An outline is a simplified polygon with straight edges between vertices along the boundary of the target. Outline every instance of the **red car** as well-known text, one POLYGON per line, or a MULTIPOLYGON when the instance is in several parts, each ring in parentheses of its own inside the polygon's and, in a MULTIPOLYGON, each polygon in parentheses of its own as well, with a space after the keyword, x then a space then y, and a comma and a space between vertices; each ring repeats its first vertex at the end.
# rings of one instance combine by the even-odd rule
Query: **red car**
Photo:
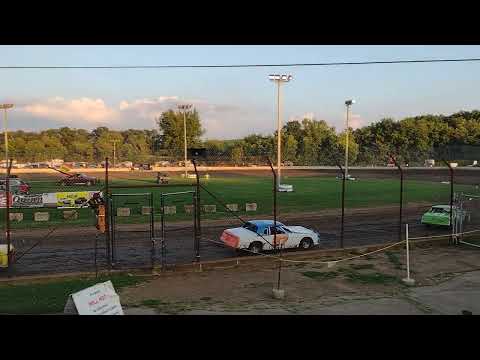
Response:
MULTIPOLYGON (((10 178, 9 181, 9 187, 11 192, 15 194, 19 194, 24 195, 29 194, 30 190, 30 185, 23 181, 17 178, 10 178)), ((3 179, 1 180, 0 181, 0 190, 1 190, 5 191, 6 185, 5 180, 3 179)))
POLYGON ((78 173, 73 173, 75 174, 70 174, 66 176, 59 181, 59 185, 63 186, 84 185, 89 186, 97 184, 98 182, 97 178, 78 173))

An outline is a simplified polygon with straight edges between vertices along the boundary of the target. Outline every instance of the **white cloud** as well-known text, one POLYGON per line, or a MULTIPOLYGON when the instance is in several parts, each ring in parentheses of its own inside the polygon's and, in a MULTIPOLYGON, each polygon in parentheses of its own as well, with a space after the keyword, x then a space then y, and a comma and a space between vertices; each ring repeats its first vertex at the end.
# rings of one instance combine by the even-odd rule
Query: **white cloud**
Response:
POLYGON ((315 117, 314 113, 312 112, 309 112, 305 113, 302 117, 302 119, 314 119, 315 117))
POLYGON ((349 121, 349 124, 352 129, 357 129, 365 125, 365 122, 363 118, 358 114, 351 114, 349 121))
MULTIPOLYGON (((74 99, 66 99, 62 97, 55 97, 43 100, 35 99, 19 108, 22 113, 21 120, 22 128, 31 127, 32 123, 37 126, 41 124, 45 127, 70 126, 84 128, 93 128, 99 126, 107 126, 113 129, 140 128, 155 128, 154 119, 167 109, 176 109, 179 103, 191 103, 200 114, 205 132, 204 138, 236 138, 254 133, 261 134, 272 133, 276 128, 275 116, 269 110, 248 106, 242 107, 230 104, 215 104, 203 99, 182 99, 178 96, 158 96, 158 97, 123 100, 110 107, 103 99, 83 97, 74 99), (37 121, 38 117, 43 121, 37 121)), ((351 114, 350 126, 355 129, 367 124, 359 114, 351 114)), ((288 121, 317 118, 313 112, 307 112, 300 116, 289 116, 288 121)), ((331 122, 339 131, 343 131, 345 124, 345 113, 342 120, 331 122)))
POLYGON ((133 101, 129 102, 125 100, 121 101, 119 107, 120 111, 133 110, 143 110, 146 108, 165 107, 165 104, 169 106, 174 105, 179 102, 179 96, 159 96, 161 97, 150 99, 146 98, 142 99, 137 99, 133 101))
POLYGON ((43 101, 35 102, 25 106, 20 110, 37 117, 51 119, 68 123, 70 122, 83 121, 89 123, 105 123, 114 120, 117 116, 117 112, 113 109, 108 107, 102 99, 93 99, 84 97, 77 99, 67 100, 61 97, 54 97, 42 102, 43 101))
POLYGON ((47 127, 66 126, 85 128, 93 128, 99 126, 107 126, 115 129, 138 128, 150 128, 155 127, 154 119, 167 110, 177 108, 177 104, 184 103, 191 103, 201 116, 203 126, 206 130, 205 138, 234 138, 252 133, 264 133, 273 131, 273 123, 270 119, 272 114, 266 114, 263 110, 255 109, 250 107, 242 108, 236 105, 226 104, 214 104, 202 99, 182 99, 178 96, 160 96, 152 98, 143 98, 131 100, 122 100, 117 105, 108 106, 103 99, 94 99, 85 97, 74 99, 66 99, 62 97, 55 97, 44 100, 36 99, 20 108, 22 112, 22 124, 26 125, 34 120, 35 125, 40 124, 47 127), (41 118, 41 123, 35 118, 41 118))
POLYGON ((313 120, 311 119, 316 119, 315 114, 312 112, 307 112, 300 116, 296 115, 290 115, 287 121, 289 122, 292 121, 297 121, 301 122, 304 119, 308 119, 313 120))

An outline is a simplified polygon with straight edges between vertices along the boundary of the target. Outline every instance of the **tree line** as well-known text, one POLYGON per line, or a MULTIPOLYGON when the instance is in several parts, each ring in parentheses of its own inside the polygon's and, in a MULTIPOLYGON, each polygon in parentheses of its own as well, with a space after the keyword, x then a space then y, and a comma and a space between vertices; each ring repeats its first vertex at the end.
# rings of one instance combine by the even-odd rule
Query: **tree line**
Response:
MULTIPOLYGON (((14 131, 9 133, 9 155, 19 162, 38 162, 57 158, 72 161, 99 162, 112 155, 115 141, 116 161, 153 162, 165 159, 182 159, 184 150, 184 114, 170 109, 156 118, 157 130, 142 130, 132 129, 121 131, 112 130, 105 127, 99 127, 90 131, 65 127, 37 132, 14 131)), ((397 121, 389 117, 354 130, 350 128, 349 145, 349 163, 359 165, 374 165, 385 164, 390 153, 398 157, 404 162, 411 164, 423 163, 425 159, 433 157, 436 148, 448 145, 480 145, 480 111, 475 110, 470 112, 462 111, 447 116, 441 115, 425 115, 410 117, 397 121)), ((297 165, 333 165, 337 162, 343 162, 346 136, 345 131, 339 133, 324 120, 305 119, 287 122, 282 129, 282 159, 297 165)), ((185 114, 188 147, 205 147, 208 151, 208 158, 211 162, 241 164, 251 163, 269 156, 275 161, 277 134, 266 135, 252 134, 241 139, 223 140, 201 140, 204 131, 198 112, 194 110, 185 114)), ((0 156, 4 157, 4 145, 2 143, 0 156)))

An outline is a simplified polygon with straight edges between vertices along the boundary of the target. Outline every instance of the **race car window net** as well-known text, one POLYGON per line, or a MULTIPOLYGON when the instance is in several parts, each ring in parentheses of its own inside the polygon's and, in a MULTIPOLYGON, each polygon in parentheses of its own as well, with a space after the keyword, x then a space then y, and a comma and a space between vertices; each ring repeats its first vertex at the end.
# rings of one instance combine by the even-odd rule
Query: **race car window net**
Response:
POLYGON ((243 225, 243 228, 245 228, 251 231, 256 233, 258 229, 258 228, 255 224, 249 223, 248 222, 243 225))
POLYGON ((276 228, 272 226, 271 228, 270 226, 270 233, 271 235, 278 234, 283 234, 285 233, 281 227, 280 226, 276 226, 278 227, 276 228))

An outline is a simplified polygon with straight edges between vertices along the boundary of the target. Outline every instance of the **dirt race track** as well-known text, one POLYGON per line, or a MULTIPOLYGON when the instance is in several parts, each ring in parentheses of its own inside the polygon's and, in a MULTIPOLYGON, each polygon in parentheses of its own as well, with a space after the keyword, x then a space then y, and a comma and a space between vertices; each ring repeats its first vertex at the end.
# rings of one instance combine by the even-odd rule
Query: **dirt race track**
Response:
MULTIPOLYGON (((18 229, 12 233, 12 240, 17 250, 18 261, 11 270, 11 275, 25 275, 88 271, 95 271, 95 240, 97 236, 97 265, 99 269, 106 269, 105 253, 105 235, 98 235, 94 227, 78 227, 73 229, 61 228, 54 231, 47 237, 49 229, 23 231, 18 229), (22 253, 44 238, 46 238, 21 258, 22 253)), ((374 208, 350 209, 346 211, 344 247, 376 244, 398 241, 398 207, 388 206, 374 208)), ((152 243, 149 237, 148 224, 136 224, 118 226, 115 247, 115 269, 121 269, 151 266, 152 257, 152 243)), ((295 214, 283 216, 278 220, 287 224, 300 225, 316 230, 321 236, 321 244, 318 248, 334 248, 340 246, 340 210, 334 209, 311 214, 295 214)), ((193 235, 193 223, 183 223, 166 224, 166 264, 171 266, 193 262, 195 257, 193 235)), ((217 243, 224 228, 239 226, 241 221, 233 220, 202 221, 202 231, 200 257, 202 261, 222 259, 240 255, 235 251, 217 243)), ((420 216, 430 206, 426 204, 416 204, 404 209, 404 222, 409 224, 411 237, 448 234, 449 229, 428 228, 419 223, 420 216)), ((154 258, 157 266, 161 264, 160 248, 157 244, 154 258)), ((160 224, 155 224, 156 237, 160 232, 160 224)), ((0 272, 0 276, 7 276, 6 272, 0 272)), ((246 252, 243 256, 252 256, 246 252)))
MULTIPOLYGON (((101 234, 92 226, 70 228, 27 230, 13 230, 11 236, 17 255, 17 261, 10 270, 10 275, 31 275, 70 272, 95 271, 95 252, 98 270, 106 269, 105 236, 101 234)), ((398 206, 384 206, 374 208, 346 209, 345 220, 344 247, 370 245, 398 241, 398 206)), ((149 224, 136 224, 134 225, 120 225, 116 230, 117 235, 114 247, 115 267, 119 269, 152 266, 152 242, 149 236, 149 224)), ((278 220, 288 225, 299 225, 316 230, 321 236, 320 248, 334 248, 340 246, 340 209, 331 209, 310 213, 299 213, 280 216, 278 220)), ((166 224, 166 263, 171 266, 193 262, 195 258, 193 232, 193 223, 178 222, 166 224)), ((217 243, 224 228, 241 226, 240 220, 220 220, 202 221, 202 234, 200 248, 200 260, 204 261, 239 256, 235 251, 217 243)), ((428 209, 431 204, 423 203, 409 203, 403 213, 403 222, 409 224, 411 237, 448 234, 449 229, 428 228, 420 224, 421 215, 428 209)), ((448 168, 438 169, 406 169, 405 180, 448 181, 448 168)), ((392 168, 367 169, 352 169, 350 173, 360 178, 396 178, 399 172, 392 168)), ((455 169, 455 184, 480 184, 479 168, 455 169)), ((308 170, 294 169, 284 169, 283 176, 331 176, 338 171, 333 168, 308 170)), ((243 171, 216 171, 220 176, 269 176, 269 170, 243 171)), ((158 267, 161 263, 160 244, 156 241, 154 260, 158 267)), ((480 228, 480 220, 478 216, 469 228, 480 228)), ((160 223, 155 223, 155 236, 160 237, 160 223)), ((9 276, 5 270, 0 269, 0 277, 9 276)), ((150 173, 137 173, 141 177, 150 176, 150 173)), ((243 253, 246 257, 252 255, 243 253)))

